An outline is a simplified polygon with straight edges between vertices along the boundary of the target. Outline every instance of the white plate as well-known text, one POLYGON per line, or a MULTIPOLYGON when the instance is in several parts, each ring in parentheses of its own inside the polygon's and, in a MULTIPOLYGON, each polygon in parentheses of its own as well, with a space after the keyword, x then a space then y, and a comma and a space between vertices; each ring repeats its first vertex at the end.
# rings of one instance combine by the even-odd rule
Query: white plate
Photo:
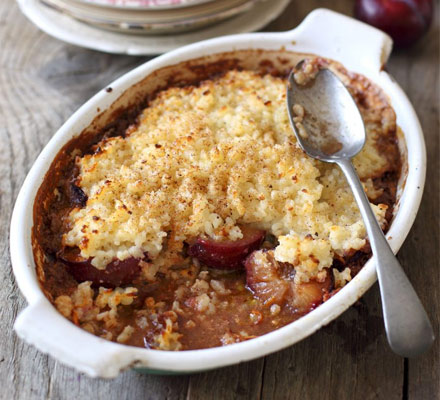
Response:
POLYGON ((208 28, 183 34, 151 37, 105 31, 82 23, 48 8, 43 5, 37 0, 17 0, 22 11, 32 22, 49 35, 69 43, 79 46, 111 53, 135 55, 155 55, 198 41, 224 35, 254 31, 263 27, 280 15, 288 4, 290 0, 274 0, 259 2, 248 12, 208 28))

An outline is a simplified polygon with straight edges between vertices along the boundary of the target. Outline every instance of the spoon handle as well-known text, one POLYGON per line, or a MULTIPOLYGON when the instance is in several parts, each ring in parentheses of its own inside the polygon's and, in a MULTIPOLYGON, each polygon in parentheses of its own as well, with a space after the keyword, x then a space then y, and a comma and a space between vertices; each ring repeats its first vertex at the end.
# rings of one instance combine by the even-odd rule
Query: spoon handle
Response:
POLYGON ((434 340, 433 330, 428 317, 416 293, 391 249, 376 219, 353 165, 349 159, 337 160, 337 162, 347 178, 362 215, 369 239, 376 266, 382 301, 383 315, 388 342, 394 352, 404 357, 416 356, 428 350, 434 340))

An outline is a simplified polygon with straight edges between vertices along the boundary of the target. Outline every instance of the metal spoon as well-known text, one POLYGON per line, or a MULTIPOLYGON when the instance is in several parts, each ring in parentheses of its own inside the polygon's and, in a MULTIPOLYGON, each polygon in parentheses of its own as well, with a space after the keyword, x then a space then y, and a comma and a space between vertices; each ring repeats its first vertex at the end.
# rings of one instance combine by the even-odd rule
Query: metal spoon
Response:
POLYGON ((313 80, 304 85, 298 85, 293 74, 301 67, 302 61, 290 74, 287 87, 287 104, 290 120, 299 144, 308 155, 319 160, 338 164, 347 178, 362 215, 374 256, 381 294, 385 328, 389 344, 393 351, 403 357, 411 357, 427 351, 434 341, 433 329, 421 302, 391 249, 376 219, 351 160, 364 146, 366 139, 365 129, 361 115, 352 97, 341 81, 329 69, 322 69, 313 80), (305 113, 300 124, 298 118, 301 114, 301 105, 305 113))

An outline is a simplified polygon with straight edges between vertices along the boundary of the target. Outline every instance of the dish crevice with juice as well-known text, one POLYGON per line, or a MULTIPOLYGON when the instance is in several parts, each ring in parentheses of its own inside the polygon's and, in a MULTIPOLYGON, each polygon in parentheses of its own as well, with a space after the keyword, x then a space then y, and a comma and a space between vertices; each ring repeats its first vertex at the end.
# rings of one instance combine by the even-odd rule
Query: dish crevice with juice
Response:
POLYGON ((141 90, 123 107, 115 108, 103 126, 93 125, 66 144, 56 157, 39 190, 34 206, 33 249, 40 283, 46 295, 62 315, 86 331, 103 338, 125 344, 162 350, 184 350, 214 347, 248 340, 289 324, 325 302, 355 276, 370 257, 371 253, 360 213, 344 176, 337 166, 312 159, 301 150, 292 132, 286 108, 286 80, 292 66, 305 57, 301 72, 306 79, 320 68, 329 68, 338 75, 355 99, 364 120, 367 136, 366 146, 353 160, 379 223, 385 231, 392 218, 402 163, 395 114, 383 92, 365 77, 348 71, 337 62, 310 55, 255 50, 230 53, 168 67, 160 74, 147 77, 144 82, 157 82, 154 90, 141 90))

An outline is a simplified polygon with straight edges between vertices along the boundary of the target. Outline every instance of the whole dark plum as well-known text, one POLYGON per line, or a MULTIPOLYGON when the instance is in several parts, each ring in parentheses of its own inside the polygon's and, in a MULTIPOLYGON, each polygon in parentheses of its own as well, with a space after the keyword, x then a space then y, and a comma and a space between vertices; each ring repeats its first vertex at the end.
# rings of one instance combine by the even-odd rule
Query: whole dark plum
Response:
POLYGON ((401 48, 410 46, 422 37, 428 30, 432 20, 433 14, 433 0, 356 0, 354 12, 356 18, 378 28, 389 34, 392 38, 396 46, 401 48))

